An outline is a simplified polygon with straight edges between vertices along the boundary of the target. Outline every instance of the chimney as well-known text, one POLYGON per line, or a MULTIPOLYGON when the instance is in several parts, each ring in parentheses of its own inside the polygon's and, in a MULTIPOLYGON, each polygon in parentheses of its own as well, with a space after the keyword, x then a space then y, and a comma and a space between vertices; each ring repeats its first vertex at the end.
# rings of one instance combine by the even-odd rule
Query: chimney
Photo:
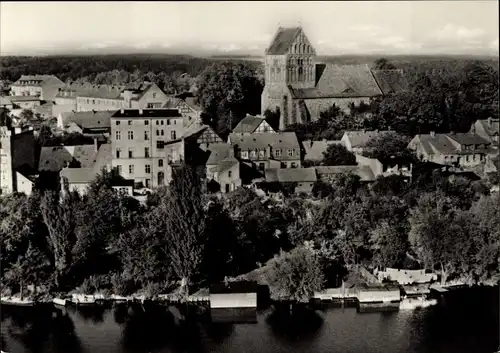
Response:
POLYGON ((490 117, 486 120, 488 120, 488 127, 491 127, 492 125, 492 118, 490 117))
POLYGON ((143 113, 143 109, 139 109, 139 115, 142 115, 143 113))
POLYGON ((94 148, 95 152, 98 152, 98 139, 96 138, 92 139, 94 140, 94 148))
POLYGON ((313 143, 314 142, 312 139, 310 142, 310 146, 312 149, 313 143))
POLYGON ((120 113, 123 114, 124 114, 124 109, 122 109, 124 108, 120 109, 120 113))
POLYGON ((435 136, 435 132, 433 131, 431 131, 430 134, 431 137, 434 137, 435 136))

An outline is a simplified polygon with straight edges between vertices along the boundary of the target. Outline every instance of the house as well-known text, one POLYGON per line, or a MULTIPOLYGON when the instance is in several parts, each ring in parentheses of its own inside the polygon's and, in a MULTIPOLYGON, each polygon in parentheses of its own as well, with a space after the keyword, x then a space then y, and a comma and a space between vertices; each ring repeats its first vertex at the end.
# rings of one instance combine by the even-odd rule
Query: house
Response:
POLYGON ((26 190, 23 185, 24 178, 23 174, 18 172, 21 167, 27 167, 30 169, 35 169, 35 139, 32 126, 24 129, 19 127, 13 128, 9 128, 5 126, 0 126, 0 194, 9 194, 17 191, 22 192, 26 190), (23 186, 21 191, 19 186, 23 186))
POLYGON ((64 168, 70 167, 85 168, 90 168, 94 165, 98 151, 97 140, 94 144, 69 146, 43 146, 41 149, 38 167, 38 171, 48 171, 59 172, 64 168))
POLYGON ((417 270, 398 269, 392 268, 386 268, 385 271, 376 271, 375 274, 380 281, 386 280, 395 281, 402 285, 412 284, 427 283, 437 280, 437 275, 433 273, 427 273, 425 269, 417 270))
POLYGON ((255 163, 262 172, 266 169, 271 168, 301 168, 301 160, 302 150, 296 135, 294 132, 281 132, 277 133, 269 132, 263 132, 256 134, 241 134, 231 133, 228 139, 228 143, 237 147, 238 151, 236 152, 235 157, 255 163))
POLYGON ((169 97, 154 83, 146 81, 140 84, 132 85, 127 86, 123 91, 121 95, 125 102, 125 108, 132 109, 158 109, 163 107, 169 101, 169 97))
POLYGON ((254 116, 247 114, 237 125, 232 132, 239 134, 249 134, 265 132, 276 132, 267 122, 264 117, 258 116, 254 116))
POLYGON ((110 119, 111 123, 111 144, 113 158, 112 163, 113 168, 117 168, 120 175, 126 179, 132 179, 149 188, 165 185, 168 165, 184 158, 184 144, 183 137, 185 130, 183 123, 183 118, 178 109, 121 109, 113 114, 110 119))
POLYGON ((172 98, 167 101, 163 108, 178 109, 182 115, 186 118, 184 123, 186 127, 196 120, 200 119, 202 111, 201 106, 197 102, 197 98, 193 92, 184 92, 179 94, 172 98))
POLYGON ((408 148, 414 151, 422 161, 431 162, 443 165, 454 165, 464 167, 476 166, 485 162, 485 157, 491 144, 490 141, 476 134, 468 133, 460 133, 438 134, 433 133, 425 134, 416 135, 409 143, 408 148))
POLYGON ((369 304, 384 303, 388 305, 391 303, 397 303, 398 307, 401 300, 401 295, 399 287, 395 286, 375 284, 368 285, 366 284, 359 284, 358 287, 358 298, 359 304, 369 304))
POLYGON ((306 140, 302 142, 304 153, 304 160, 313 161, 323 161, 324 155, 329 145, 336 144, 343 145, 343 141, 328 140, 324 139, 319 141, 306 140))
POLYGON ((190 124, 185 130, 184 138, 188 140, 192 141, 200 145, 208 146, 209 144, 218 143, 222 143, 224 142, 220 136, 209 126, 204 124, 199 120, 198 120, 190 124))
POLYGON ((110 134, 110 124, 111 116, 117 111, 99 111, 77 112, 73 111, 71 112, 66 112, 60 113, 57 117, 57 127, 62 130, 66 130, 68 132, 77 132, 83 134, 110 134))
POLYGON ((317 180, 316 168, 301 168, 287 169, 273 168, 271 169, 265 169, 265 179, 267 183, 294 184, 296 185, 294 189, 295 193, 302 193, 300 192, 310 193, 312 190, 314 184, 317 180))
POLYGON ((82 195, 86 193, 89 185, 91 181, 95 179, 99 173, 92 167, 85 168, 63 168, 60 173, 61 180, 66 179, 70 191, 76 191, 82 195))
POLYGON ((392 133, 389 131, 377 131, 379 130, 371 131, 362 130, 360 131, 346 131, 342 137, 341 140, 344 145, 347 149, 347 150, 356 154, 362 154, 366 150, 366 146, 368 142, 372 139, 380 137, 392 133))
POLYGON ((257 293, 258 287, 256 282, 246 281, 240 281, 238 282, 217 283, 210 285, 210 309, 213 322, 256 322, 257 302, 257 293))
POLYGON ((477 120, 471 127, 469 133, 476 134, 487 140, 491 143, 492 147, 498 148, 499 144, 499 130, 500 126, 498 117, 497 119, 491 118, 481 120, 477 120))
POLYGON ((9 98, 11 101, 14 109, 25 109, 32 110, 41 105, 42 104, 42 100, 37 96, 10 96, 9 98))
POLYGON ((65 83, 53 75, 22 75, 18 80, 11 85, 11 96, 30 96, 37 97, 41 100, 50 101, 54 100, 60 87, 64 87, 65 83))
POLYGON ((211 171, 211 175, 213 176, 213 180, 219 183, 221 192, 225 193, 233 191, 238 187, 243 185, 242 176, 242 163, 233 156, 231 156, 218 162, 218 163, 211 171))
POLYGON ((362 102, 368 103, 372 98, 407 90, 408 84, 401 70, 372 70, 366 65, 344 65, 318 64, 315 50, 301 27, 285 28, 280 27, 265 52, 264 68, 265 84, 261 98, 262 115, 266 109, 275 110, 279 108, 281 113, 280 124, 280 130, 293 123, 302 123, 318 119, 321 112, 326 110, 334 104, 346 111, 352 103, 358 105, 362 102))

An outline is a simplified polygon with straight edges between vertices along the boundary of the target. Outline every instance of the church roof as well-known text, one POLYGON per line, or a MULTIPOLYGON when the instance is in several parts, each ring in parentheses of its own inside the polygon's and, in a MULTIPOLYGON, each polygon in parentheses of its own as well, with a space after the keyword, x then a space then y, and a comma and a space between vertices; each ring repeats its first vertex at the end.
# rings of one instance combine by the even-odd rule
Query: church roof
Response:
POLYGON ((271 44, 266 51, 266 55, 281 55, 285 54, 292 44, 297 34, 301 31, 301 27, 284 28, 280 27, 273 40, 271 44))
POLYGON ((373 75, 375 78, 383 94, 386 94, 400 92, 408 90, 408 83, 406 79, 403 74, 403 70, 372 70, 373 75))

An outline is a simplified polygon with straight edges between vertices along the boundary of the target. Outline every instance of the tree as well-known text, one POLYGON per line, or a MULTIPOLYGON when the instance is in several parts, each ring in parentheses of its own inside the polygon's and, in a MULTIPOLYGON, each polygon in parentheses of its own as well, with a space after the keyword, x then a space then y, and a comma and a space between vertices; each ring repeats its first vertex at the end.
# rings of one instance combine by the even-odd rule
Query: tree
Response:
POLYGON ((375 69, 378 70, 392 70, 397 68, 391 63, 390 63, 388 59, 384 58, 380 58, 375 61, 375 69))
POLYGON ((330 144, 325 152, 323 152, 323 159, 322 164, 328 166, 351 165, 357 165, 356 159, 355 155, 351 152, 347 150, 345 146, 338 144, 330 144))
POLYGON ((26 124, 32 120, 33 120, 34 116, 34 114, 32 110, 27 109, 23 109, 20 115, 21 121, 25 124, 26 124))
POLYGON ((13 127, 12 126, 12 118, 10 117, 9 110, 5 108, 0 108, 0 126, 5 126, 9 128, 13 127))
POLYGON ((325 281, 320 262, 318 257, 312 250, 302 247, 293 250, 289 253, 282 253, 273 260, 269 270, 266 275, 270 290, 271 296, 274 300, 284 300, 298 302, 308 302, 314 293, 314 292, 323 290, 325 281))
POLYGON ((373 251, 373 260, 375 265, 383 268, 396 266, 399 268, 404 261, 407 249, 407 239, 403 229, 397 225, 392 225, 384 220, 375 228, 370 233, 371 250, 373 251))
POLYGON ((185 164, 173 170, 173 178, 169 188, 168 197, 160 202, 159 207, 163 209, 161 213, 165 218, 165 233, 168 240, 167 250, 173 271, 182 281, 187 293, 189 293, 189 285, 198 277, 204 251, 203 247, 205 243, 205 215, 202 194, 202 182, 197 170, 193 167, 185 164))
POLYGON ((275 131, 279 131, 280 119, 280 110, 278 107, 274 110, 266 109, 264 113, 264 116, 267 122, 275 131))
POLYGON ((393 131, 391 131, 372 138, 367 142, 364 154, 366 157, 378 159, 383 164, 394 163, 403 164, 414 163, 416 159, 412 152, 407 147, 410 140, 407 136, 399 134, 393 131))
POLYGON ((51 129, 50 126, 46 125, 47 124, 42 124, 40 128, 40 130, 37 137, 37 140, 40 146, 50 146, 54 137, 51 129))

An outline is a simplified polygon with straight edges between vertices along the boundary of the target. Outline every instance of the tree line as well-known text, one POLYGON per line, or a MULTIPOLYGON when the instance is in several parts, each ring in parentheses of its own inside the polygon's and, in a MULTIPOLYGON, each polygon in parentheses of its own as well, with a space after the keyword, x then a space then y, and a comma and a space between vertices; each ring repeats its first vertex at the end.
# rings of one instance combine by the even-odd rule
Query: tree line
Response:
POLYGON ((145 205, 112 189, 113 173, 104 172, 91 183, 85 196, 70 191, 65 183, 52 189, 39 187, 28 197, 18 194, 0 196, 1 276, 2 288, 10 288, 15 292, 29 284, 43 285, 48 292, 67 291, 76 288, 87 293, 98 291, 126 294, 141 291, 149 296, 181 288, 183 293, 263 267, 274 298, 304 301, 315 291, 327 286, 337 285, 351 266, 360 264, 372 269, 387 267, 431 269, 439 273, 443 281, 457 279, 472 284, 497 279, 500 275, 500 246, 498 194, 490 194, 490 185, 483 181, 471 181, 462 177, 451 177, 440 171, 423 172, 409 182, 399 176, 381 177, 371 186, 362 183, 356 175, 342 173, 329 182, 319 181, 314 186, 312 196, 290 195, 277 199, 259 196, 253 190, 241 187, 223 196, 208 193, 198 168, 185 165, 174 171, 172 183, 150 195, 145 205))

